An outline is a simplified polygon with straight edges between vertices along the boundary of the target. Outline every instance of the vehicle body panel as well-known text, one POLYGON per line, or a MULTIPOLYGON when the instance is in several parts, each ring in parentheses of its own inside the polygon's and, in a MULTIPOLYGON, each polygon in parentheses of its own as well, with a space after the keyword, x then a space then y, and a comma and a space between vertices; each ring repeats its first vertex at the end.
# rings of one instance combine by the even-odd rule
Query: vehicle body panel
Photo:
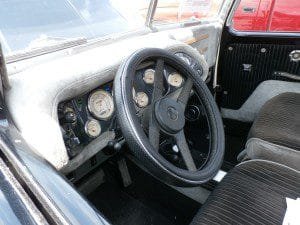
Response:
POLYGON ((26 208, 30 206, 28 206, 23 203, 15 190, 15 186, 16 184, 11 181, 11 174, 8 174, 8 168, 5 168, 5 165, 2 159, 0 159, 0 207, 1 211, 0 216, 0 223, 9 225, 10 224, 15 225, 25 223, 29 225, 30 224, 35 224, 34 220, 26 208))
POLYGON ((233 28, 238 31, 250 31, 273 32, 300 32, 300 1, 296 0, 241 0, 240 4, 235 12, 233 19, 233 28))
POLYGON ((299 32, 300 30, 300 1, 298 0, 277 0, 275 2, 272 14, 272 18, 271 22, 269 26, 269 31, 286 32, 299 32))

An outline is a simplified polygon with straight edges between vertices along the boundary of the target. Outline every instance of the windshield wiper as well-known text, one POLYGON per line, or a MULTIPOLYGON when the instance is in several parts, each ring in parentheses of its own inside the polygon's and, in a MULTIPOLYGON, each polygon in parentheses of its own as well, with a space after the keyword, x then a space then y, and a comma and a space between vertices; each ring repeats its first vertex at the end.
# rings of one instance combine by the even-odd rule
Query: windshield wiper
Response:
POLYGON ((36 56, 42 55, 48 53, 53 52, 64 49, 87 43, 87 39, 84 37, 72 38, 52 37, 46 36, 42 36, 37 39, 33 40, 28 46, 28 47, 23 50, 17 51, 10 55, 6 57, 6 59, 8 63, 17 61, 18 60, 27 59, 36 56))

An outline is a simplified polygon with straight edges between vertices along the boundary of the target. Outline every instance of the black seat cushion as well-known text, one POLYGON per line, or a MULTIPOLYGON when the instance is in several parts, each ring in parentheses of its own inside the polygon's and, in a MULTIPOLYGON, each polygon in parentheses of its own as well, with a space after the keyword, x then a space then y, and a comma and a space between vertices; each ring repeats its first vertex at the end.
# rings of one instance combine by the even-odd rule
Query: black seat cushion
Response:
POLYGON ((192 225, 209 224, 256 224, 282 224, 286 209, 286 197, 295 199, 300 196, 300 172, 279 164, 272 162, 260 160, 251 160, 238 165, 226 176, 213 192, 192 221, 192 225))
POLYGON ((291 148, 296 150, 300 150, 300 94, 294 93, 283 93, 273 98, 267 102, 265 104, 260 111, 249 133, 249 138, 257 138, 279 145, 291 148))

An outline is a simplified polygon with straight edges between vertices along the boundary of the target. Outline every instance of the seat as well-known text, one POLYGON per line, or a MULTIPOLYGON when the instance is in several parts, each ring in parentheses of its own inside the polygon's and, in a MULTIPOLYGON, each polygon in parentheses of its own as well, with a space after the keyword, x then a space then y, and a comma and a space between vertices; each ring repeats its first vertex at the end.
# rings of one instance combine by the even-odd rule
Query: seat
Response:
POLYGON ((260 111, 249 133, 249 138, 258 138, 272 143, 290 148, 296 150, 300 150, 300 93, 283 93, 273 98, 266 103, 265 104, 260 111))
POLYGON ((273 162, 262 160, 252 160, 241 163, 229 172, 209 197, 207 201, 201 208, 192 221, 191 225, 210 224, 210 225, 219 224, 244 224, 242 225, 253 224, 257 225, 260 224, 282 224, 286 209, 286 197, 294 199, 300 196, 300 172, 286 166, 273 162))
POLYGON ((267 102, 265 104, 260 111, 251 128, 249 133, 245 151, 239 156, 239 160, 250 158, 251 159, 264 159, 284 164, 296 169, 300 171, 300 97, 300 93, 283 93, 273 98, 267 102))

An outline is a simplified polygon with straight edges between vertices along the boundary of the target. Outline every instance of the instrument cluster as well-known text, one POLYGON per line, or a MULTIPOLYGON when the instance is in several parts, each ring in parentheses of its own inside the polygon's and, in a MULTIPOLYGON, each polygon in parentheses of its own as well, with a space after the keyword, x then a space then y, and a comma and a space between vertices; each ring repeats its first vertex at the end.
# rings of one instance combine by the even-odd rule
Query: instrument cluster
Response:
MULTIPOLYGON (((151 65, 147 67, 142 69, 141 69, 136 72, 136 75, 133 83, 132 94, 134 102, 138 109, 142 109, 145 108, 151 104, 152 95, 154 86, 155 76, 155 70, 154 66, 151 65)), ((165 77, 165 79, 170 87, 170 89, 168 92, 176 91, 174 90, 181 88, 185 81, 185 78, 180 74, 172 68, 166 65, 165 64, 165 68, 163 72, 165 77)))
MULTIPOLYGON (((138 70, 134 81, 132 93, 133 99, 135 103, 138 108, 146 108, 151 102, 154 80, 155 82, 155 66, 150 64, 146 64, 147 66, 138 70)), ((165 79, 170 87, 170 91, 169 89, 168 92, 172 92, 182 87, 185 81, 184 77, 171 67, 167 65, 165 65, 164 73, 165 79)), ((199 76, 203 76, 203 71, 201 66, 194 58, 187 54, 183 52, 174 53, 191 67, 199 76)))
POLYGON ((94 139, 98 137, 104 132, 115 128, 115 108, 112 93, 112 82, 111 82, 94 90, 87 94, 82 95, 70 100, 60 103, 58 107, 58 118, 62 131, 64 140, 68 153, 71 158, 77 155, 83 147, 90 143, 94 139))
MULTIPOLYGON (((101 136, 104 132, 112 130, 116 133, 116 139, 122 139, 115 116, 115 104, 113 98, 113 82, 110 82, 95 89, 90 92, 66 101, 62 102, 58 105, 58 117, 62 132, 64 141, 70 158, 72 158, 78 154, 86 146, 95 139, 101 136)), ((155 63, 148 62, 146 65, 136 71, 136 75, 134 79, 132 90, 132 97, 138 112, 142 113, 151 103, 155 79, 155 63)), ((167 92, 166 94, 179 90, 185 84, 185 77, 180 74, 170 66, 165 65, 163 73, 167 92)), ((177 53, 175 54, 188 64, 201 76, 202 74, 202 67, 191 57, 184 53, 177 53)), ((196 112, 197 115, 192 117, 198 117, 196 112)))
MULTIPOLYGON (((112 130, 117 131, 118 127, 115 114, 115 104, 113 98, 113 82, 110 82, 95 89, 90 92, 66 101, 62 102, 58 105, 58 117, 62 132, 64 141, 70 158, 72 158, 78 154, 84 147, 107 131, 112 130)), ((151 65, 137 71, 134 84, 132 91, 133 101, 138 109, 144 109, 151 104, 151 101, 155 76, 155 69, 151 65)), ((185 83, 185 78, 171 68, 166 67, 164 74, 167 82, 173 91, 181 87, 185 83)))

